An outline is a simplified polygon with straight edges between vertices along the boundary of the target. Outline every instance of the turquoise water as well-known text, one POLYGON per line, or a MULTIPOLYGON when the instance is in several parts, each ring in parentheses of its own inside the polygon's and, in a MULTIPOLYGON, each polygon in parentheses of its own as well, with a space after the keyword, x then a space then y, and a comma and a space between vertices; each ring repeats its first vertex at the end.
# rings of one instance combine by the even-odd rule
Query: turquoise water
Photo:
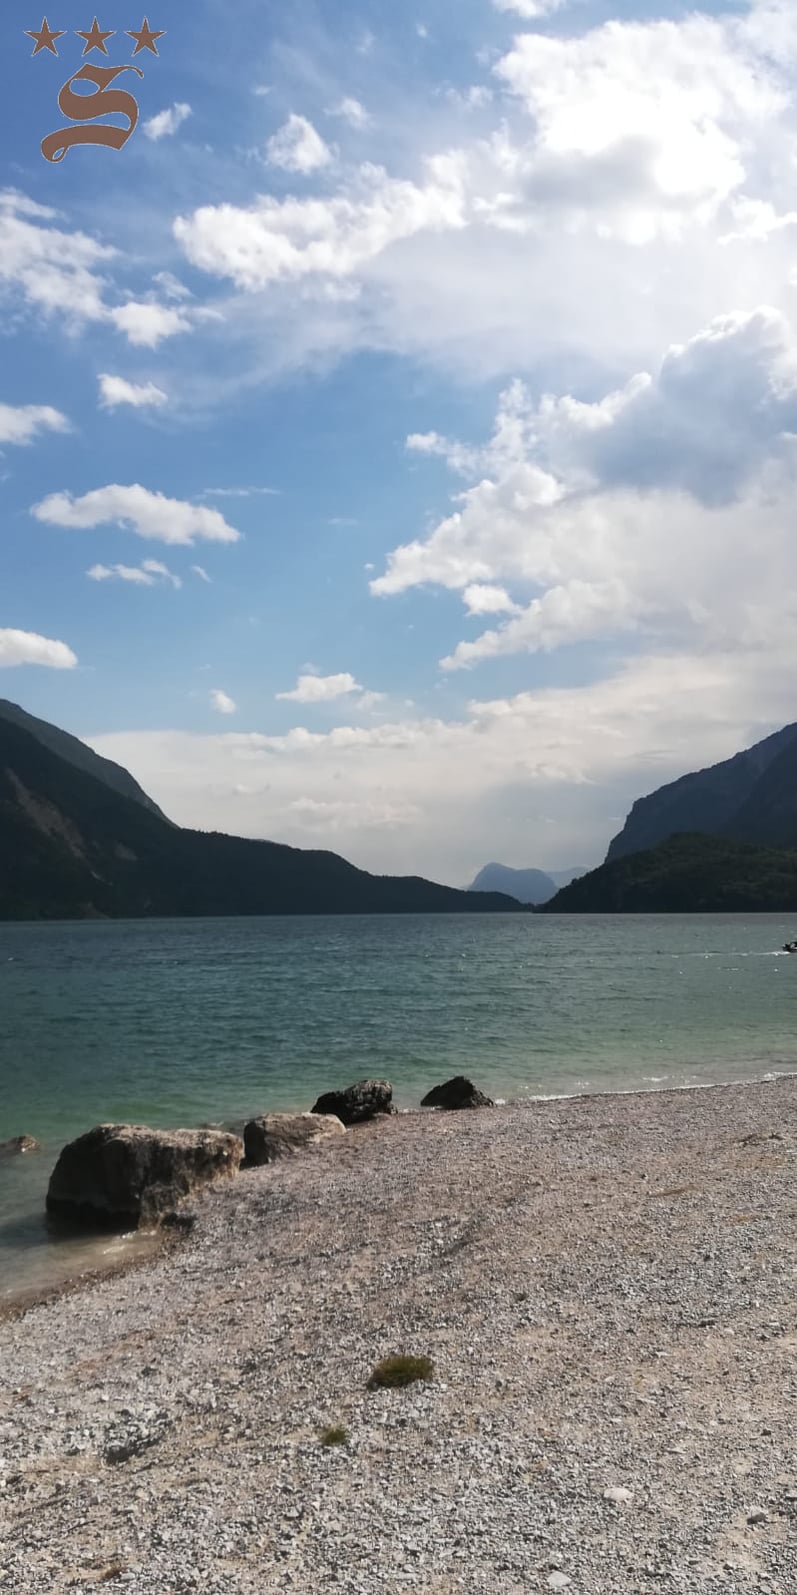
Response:
POLYGON ((0 1140, 26 1132, 45 1143, 42 1155, 0 1161, 0 1297, 65 1275, 120 1250, 119 1241, 75 1245, 49 1237, 42 1215, 47 1179, 59 1146, 98 1121, 127 1120, 162 1126, 232 1121, 268 1109, 309 1108, 320 1091, 368 1074, 391 1078, 399 1106, 414 1106, 429 1087, 455 1072, 468 1072, 490 1094, 501 1097, 678 1086, 750 1078, 796 1068, 797 959, 777 953, 797 924, 776 916, 553 917, 484 915, 0 925, 0 1140))

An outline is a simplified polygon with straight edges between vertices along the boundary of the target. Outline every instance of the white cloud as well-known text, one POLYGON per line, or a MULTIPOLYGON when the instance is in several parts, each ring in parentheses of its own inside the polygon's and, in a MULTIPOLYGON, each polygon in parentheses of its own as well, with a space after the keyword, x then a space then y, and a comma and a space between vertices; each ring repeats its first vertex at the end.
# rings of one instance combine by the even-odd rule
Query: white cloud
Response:
POLYGON ((103 373, 98 376, 100 392, 100 404, 102 408, 113 409, 120 405, 129 405, 135 408, 148 407, 160 407, 168 403, 168 396, 164 391, 151 382, 144 384, 136 384, 116 375, 103 373))
MULTIPOLYGON (((299 365, 361 348, 395 351, 474 376, 503 376, 526 365, 541 371, 563 363, 574 380, 649 364, 666 342, 680 342, 723 308, 767 303, 786 311, 792 298, 793 161, 797 124, 790 84, 797 52, 790 9, 758 0, 745 15, 730 11, 588 25, 589 8, 573 6, 566 37, 526 30, 492 67, 496 104, 491 135, 474 137, 463 122, 460 99, 446 121, 444 92, 432 116, 414 118, 401 143, 391 136, 391 170, 337 163, 312 195, 206 207, 177 219, 175 235, 193 265, 259 298, 248 313, 260 323, 266 363, 299 365)), ((490 111, 478 83, 480 132, 490 111)), ((384 123, 398 122, 388 102, 384 123)))
POLYGON ((470 615, 477 616, 485 614, 510 613, 517 613, 518 607, 510 597, 504 588, 494 585, 472 584, 463 591, 463 599, 470 615))
POLYGON ((278 699, 303 703, 328 703, 354 693, 362 693, 364 690, 350 673, 341 673, 336 675, 325 676, 314 674, 304 674, 299 676, 295 689, 275 695, 278 699))
POLYGON ((41 313, 64 312, 78 320, 100 320, 107 314, 102 299, 104 283, 99 271, 116 256, 116 250, 80 232, 66 232, 55 226, 42 224, 54 218, 55 212, 38 205, 13 191, 5 190, 0 195, 0 286, 19 289, 29 304, 41 313))
POLYGON ((108 305, 105 296, 109 286, 104 272, 111 262, 119 262, 119 251, 81 232, 68 232, 50 224, 57 214, 11 190, 0 191, 0 295, 20 295, 37 317, 63 316, 71 329, 85 323, 111 323, 135 345, 155 348, 162 339, 189 330, 193 322, 183 309, 130 299, 118 306, 108 305))
POLYGON ((267 157, 269 164, 289 172, 309 175, 329 165, 332 160, 332 152, 312 124, 304 117, 292 113, 285 125, 267 141, 267 157))
POLYGON ((234 700, 230 696, 220 689, 216 689, 210 692, 209 699, 211 707, 221 714, 227 716, 234 715, 237 711, 237 706, 234 700))
POLYGON ((49 406, 37 406, 31 405, 15 407, 0 402, 0 444, 28 445, 43 431, 68 432, 72 429, 68 420, 61 412, 49 406))
POLYGON ((488 612, 496 593, 510 619, 476 639, 463 641, 441 662, 446 671, 470 666, 499 655, 555 649, 574 642, 616 639, 632 631, 677 648, 700 635, 706 648, 725 648, 733 636, 749 641, 762 635, 763 615, 771 614, 773 632, 787 624, 797 568, 789 527, 797 458, 797 337, 781 313, 764 308, 721 317, 684 344, 670 348, 655 374, 639 373, 623 387, 587 404, 568 395, 534 401, 523 384, 515 383, 502 396, 493 436, 484 447, 460 446, 435 434, 422 435, 423 450, 443 454, 454 471, 470 460, 476 479, 427 537, 403 545, 390 554, 386 572, 370 583, 373 594, 387 596, 427 582, 463 592, 469 613, 488 612))
POLYGON ((344 120, 353 128, 357 130, 363 130, 373 126, 373 119, 360 101, 352 97, 345 97, 333 108, 329 111, 329 115, 344 120))
POLYGON ((143 131, 146 137, 153 141, 157 141, 164 137, 173 135, 192 114, 191 106, 183 102, 177 102, 170 107, 158 113, 143 124, 143 131))
POLYGON ((211 578, 206 569, 202 566, 194 563, 191 567, 191 571, 198 576, 200 580, 207 584, 211 584, 211 578))
POLYGON ((131 301, 121 306, 110 309, 106 315, 121 332, 125 334, 132 345, 139 347, 156 348, 161 341, 191 329, 191 320, 184 310, 162 305, 154 301, 131 301))
POLYGON ((277 282, 315 276, 344 279, 380 255, 389 246, 422 231, 457 230, 465 225, 463 171, 458 159, 442 157, 429 163, 425 185, 390 179, 381 167, 362 166, 351 194, 326 200, 289 198, 281 202, 265 195, 249 209, 226 204, 204 207, 174 223, 174 234, 195 267, 231 278, 241 289, 256 290, 277 282))
POLYGON ((0 668, 27 665, 37 665, 62 670, 75 668, 78 663, 76 655, 65 643, 20 630, 0 628, 0 668))
POLYGON ((89 578, 97 582, 116 580, 131 584, 150 587, 164 583, 169 584, 179 590, 182 586, 182 579, 161 562, 154 560, 145 560, 138 566, 132 567, 121 564, 109 566, 99 563, 90 568, 86 573, 89 578))
POLYGON ((69 492, 54 493, 32 507, 31 513, 41 522, 78 529, 114 524, 141 537, 175 545, 191 545, 198 541, 233 543, 239 541, 241 534, 226 522, 218 510, 167 497, 138 485, 124 486, 113 484, 74 498, 69 492))

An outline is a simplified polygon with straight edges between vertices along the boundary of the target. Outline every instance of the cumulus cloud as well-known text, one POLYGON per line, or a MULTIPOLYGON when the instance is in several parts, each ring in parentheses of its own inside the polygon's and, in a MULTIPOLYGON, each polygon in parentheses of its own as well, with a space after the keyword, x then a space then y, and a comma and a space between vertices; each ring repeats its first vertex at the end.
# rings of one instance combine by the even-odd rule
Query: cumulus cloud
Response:
POLYGON ((121 306, 110 309, 106 317, 125 335, 133 346, 155 348, 164 340, 190 329, 192 321, 184 310, 154 302, 132 300, 121 306))
MULTIPOLYGON (((762 303, 788 308, 794 181, 788 154, 797 132, 790 78, 797 54, 788 6, 755 0, 748 13, 693 10, 683 17, 585 23, 589 8, 573 6, 567 37, 527 29, 491 67, 496 104, 491 135, 470 136, 460 114, 431 150, 421 122, 389 168, 335 163, 312 196, 208 206, 177 218, 175 236, 194 266, 260 298, 251 313, 263 317, 281 358, 297 364, 354 348, 391 349, 492 378, 528 364, 543 370, 558 360, 585 371, 648 364, 664 342, 678 342, 726 305, 762 303)), ((472 84, 483 130, 490 85, 472 84)))
POLYGON ((119 376, 106 373, 101 373, 98 378, 100 392, 99 401, 102 408, 112 409, 122 405, 129 405, 135 408, 150 407, 161 407, 169 402, 167 394, 153 383, 135 384, 119 376))
POLYGON ((25 631, 5 628, 0 628, 0 668, 27 665, 36 665, 61 670, 77 668, 78 660, 73 651, 63 642, 25 631))
POLYGON ((54 493, 32 507, 31 512, 38 521, 75 529, 91 528, 108 524, 116 525, 141 537, 176 545, 191 545, 198 541, 233 543, 239 541, 241 534, 226 522, 218 510, 167 497, 136 484, 127 487, 114 484, 74 497, 68 492, 54 493))
POLYGON ((175 221, 174 233, 190 261, 199 268, 233 280, 241 289, 256 290, 277 282, 315 276, 345 278, 380 255, 390 245, 425 230, 457 229, 465 225, 463 171, 458 158, 440 157, 428 163, 425 184, 390 179, 381 167, 362 166, 350 194, 325 200, 288 198, 280 201, 264 195, 248 209, 228 204, 207 206, 175 221))
POLYGON ((472 584, 464 589, 463 597, 468 613, 474 616, 486 614, 513 613, 518 612, 518 606, 510 597, 504 588, 494 585, 472 584))
POLYGON ((237 706, 234 700, 221 689, 215 689, 211 691, 209 700, 212 708, 217 712, 223 715, 228 716, 235 714, 237 711, 237 706))
POLYGON ((267 145, 267 157, 269 164, 289 172, 305 175, 311 174, 329 165, 332 160, 332 152, 312 124, 303 116, 292 114, 284 126, 269 139, 267 145))
POLYGON ((132 567, 121 564, 107 566, 100 563, 94 565, 86 573, 89 578, 97 582, 116 580, 136 585, 150 587, 163 583, 169 584, 176 589, 182 588, 182 579, 162 563, 155 560, 145 560, 138 566, 132 567))
POLYGON ((72 429, 68 420, 60 411, 49 406, 37 406, 31 405, 15 407, 0 402, 0 444, 28 445, 43 431, 68 432, 72 429))
POLYGON ((278 699, 308 704, 328 703, 354 693, 361 693, 365 691, 350 673, 341 673, 336 675, 304 674, 299 676, 296 687, 290 690, 276 695, 278 699))
POLYGON ((554 649, 581 641, 616 638, 634 631, 679 645, 700 633, 706 646, 726 647, 730 637, 761 637, 762 615, 771 613, 773 628, 784 625, 797 570, 788 529, 797 459, 797 336, 781 313, 764 308, 720 317, 685 343, 670 348, 655 373, 638 373, 623 387, 589 403, 567 395, 535 400, 523 384, 514 382, 501 398, 494 434, 484 446, 460 445, 426 434, 423 451, 442 454, 456 473, 470 460, 476 481, 456 496, 456 507, 424 537, 396 548, 370 590, 382 598, 427 583, 462 592, 468 613, 507 613, 508 620, 474 640, 464 640, 441 662, 446 671, 469 667, 498 655, 554 649))
POLYGON ((158 141, 164 137, 173 135, 192 114, 192 109, 189 104, 182 102, 177 102, 170 107, 158 113, 144 123, 143 130, 146 137, 153 141, 158 141))
POLYGON ((107 266, 119 260, 118 250, 79 231, 68 232, 53 224, 57 213, 27 199, 13 190, 0 191, 0 294, 18 294, 37 315, 65 315, 73 326, 103 322, 112 324, 135 345, 155 348, 161 340, 189 329, 192 323, 184 309, 130 299, 117 307, 107 304, 107 266))

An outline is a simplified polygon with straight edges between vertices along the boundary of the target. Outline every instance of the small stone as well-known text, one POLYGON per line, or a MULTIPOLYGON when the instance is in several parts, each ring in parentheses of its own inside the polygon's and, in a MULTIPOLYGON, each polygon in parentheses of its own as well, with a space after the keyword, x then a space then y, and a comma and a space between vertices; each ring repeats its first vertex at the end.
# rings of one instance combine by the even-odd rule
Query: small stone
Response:
POLYGON ((629 1505, 633 1499, 633 1492, 625 1487, 619 1486, 615 1486, 604 1489, 603 1496, 604 1500, 616 1505, 629 1505))
POLYGON ((750 1513, 747 1518, 748 1524, 752 1526, 764 1524, 769 1522, 769 1515, 764 1509, 757 1509, 750 1513))
POLYGON ((547 1586, 553 1590, 564 1590, 570 1586, 571 1580, 565 1573, 557 1571, 552 1573, 547 1580, 547 1586))

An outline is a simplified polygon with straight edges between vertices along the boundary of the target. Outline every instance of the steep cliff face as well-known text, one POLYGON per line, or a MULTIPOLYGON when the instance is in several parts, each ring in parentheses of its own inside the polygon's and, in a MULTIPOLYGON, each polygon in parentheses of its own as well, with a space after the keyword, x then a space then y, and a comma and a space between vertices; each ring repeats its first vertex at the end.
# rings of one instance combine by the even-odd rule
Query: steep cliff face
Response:
POLYGON ((11 701, 0 699, 0 721, 4 720, 28 732, 47 749, 85 773, 93 776, 114 791, 139 803, 153 813, 165 818, 161 810, 126 769, 96 753, 76 737, 51 724, 32 715, 11 701))
POLYGON ((782 756, 788 768, 794 769, 797 758, 797 724, 791 724, 752 747, 717 765, 683 777, 636 801, 621 832, 611 842, 607 855, 607 863, 656 846, 669 837, 681 833, 701 833, 733 837, 769 845, 797 847, 797 787, 792 783, 789 800, 788 777, 771 777, 782 756), (767 817, 778 815, 778 834, 767 832, 767 817))
POLYGON ((332 853, 305 851, 277 844, 184 830, 170 824, 157 810, 55 752, 50 745, 9 717, 0 717, 0 919, 321 913, 479 912, 520 910, 512 899, 494 894, 472 895, 415 878, 374 877, 332 853))

